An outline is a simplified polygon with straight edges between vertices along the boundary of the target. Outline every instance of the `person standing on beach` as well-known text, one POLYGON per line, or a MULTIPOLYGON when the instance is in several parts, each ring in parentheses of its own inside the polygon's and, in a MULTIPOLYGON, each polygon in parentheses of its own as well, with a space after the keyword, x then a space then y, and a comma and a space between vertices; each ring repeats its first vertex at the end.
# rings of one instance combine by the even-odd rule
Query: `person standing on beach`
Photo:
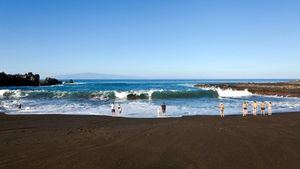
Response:
POLYGON ((265 115, 265 103, 266 102, 262 101, 260 107, 261 105, 261 115, 265 115))
POLYGON ((244 117, 247 116, 248 110, 247 111, 248 107, 248 103, 247 102, 243 102, 242 106, 243 110, 243 115, 244 117))
POLYGON ((272 102, 269 102, 268 105, 268 115, 272 115, 272 102))
POLYGON ((113 101, 110 106, 111 108, 112 115, 115 115, 116 110, 115 109, 115 103, 113 101))
POLYGON ((220 103, 219 107, 220 111, 220 116, 223 117, 224 117, 224 110, 225 108, 223 103, 220 103))
POLYGON ((118 104, 117 109, 119 116, 122 112, 122 108, 120 104, 118 104))
POLYGON ((166 113, 166 104, 164 102, 161 106, 162 113, 166 113))
POLYGON ((252 105, 253 107, 253 116, 256 116, 257 114, 257 109, 258 105, 256 101, 254 101, 252 105))
POLYGON ((157 117, 160 117, 161 115, 162 109, 161 111, 161 106, 159 106, 157 112, 157 117))

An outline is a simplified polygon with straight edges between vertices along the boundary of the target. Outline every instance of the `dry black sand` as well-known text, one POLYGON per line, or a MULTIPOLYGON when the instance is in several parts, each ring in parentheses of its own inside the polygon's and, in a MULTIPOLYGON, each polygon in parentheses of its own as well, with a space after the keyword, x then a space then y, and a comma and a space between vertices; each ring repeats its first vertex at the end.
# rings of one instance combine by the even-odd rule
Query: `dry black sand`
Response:
POLYGON ((222 119, 217 116, 198 116, 178 118, 152 119, 137 119, 96 116, 36 115, 16 116, 0 115, 0 169, 41 169, 45 168, 62 169, 78 168, 83 169, 95 168, 104 169, 142 169, 155 168, 168 169, 185 168, 189 169, 198 168, 204 169, 208 168, 215 169, 300 169, 300 113, 287 113, 263 117, 259 116, 255 117, 228 116, 222 119))

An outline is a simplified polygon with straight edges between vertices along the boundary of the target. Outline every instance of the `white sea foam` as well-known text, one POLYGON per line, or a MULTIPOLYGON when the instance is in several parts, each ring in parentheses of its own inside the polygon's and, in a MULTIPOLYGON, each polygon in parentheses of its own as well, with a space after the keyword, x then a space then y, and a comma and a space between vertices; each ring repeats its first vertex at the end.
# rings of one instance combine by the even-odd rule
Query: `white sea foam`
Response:
POLYGON ((0 98, 2 98, 6 95, 4 94, 8 92, 11 90, 0 90, 0 98))
POLYGON ((205 90, 210 90, 217 91, 219 96, 222 97, 242 97, 254 95, 252 93, 247 90, 249 89, 241 90, 225 89, 218 88, 214 87, 210 87, 206 88, 201 88, 205 90))
POLYGON ((151 99, 152 94, 155 92, 161 92, 164 90, 138 90, 136 91, 113 91, 116 98, 121 99, 127 99, 128 95, 131 94, 138 96, 140 96, 144 94, 145 95, 150 99, 151 99))
POLYGON ((130 94, 126 91, 119 92, 115 91, 114 90, 114 95, 115 93, 116 98, 121 99, 126 99, 128 94, 130 94))
MULTIPOLYGON (((105 104, 101 104, 101 102, 73 101, 62 99, 40 100, 22 99, 18 101, 14 100, 2 100, 0 107, 4 107, 4 112, 8 114, 57 114, 92 115, 106 115, 111 116, 110 103, 105 104), (17 108, 18 103, 22 103, 22 108, 21 110, 17 108)), ((184 102, 183 104, 181 100, 174 101, 170 100, 166 100, 167 108, 167 112, 165 116, 161 116, 157 114, 157 110, 162 101, 153 100, 138 100, 132 101, 124 100, 116 100, 116 104, 121 104, 123 110, 122 114, 118 115, 124 117, 143 118, 154 117, 174 117, 194 115, 218 115, 218 99, 211 100, 207 102, 196 99, 192 102, 184 102)), ((273 108, 274 112, 281 112, 296 111, 300 109, 299 99, 293 99, 285 101, 280 101, 272 100, 273 104, 273 108)), ((232 114, 240 114, 241 107, 241 103, 240 99, 236 98, 236 99, 223 99, 226 109, 225 115, 232 114)))
POLYGON ((177 85, 187 87, 194 88, 195 84, 187 83, 183 83, 185 84, 179 84, 177 85))
POLYGON ((27 95, 20 90, 11 90, 3 89, 1 90, 0 91, 0 99, 7 98, 15 98, 26 97, 27 95))

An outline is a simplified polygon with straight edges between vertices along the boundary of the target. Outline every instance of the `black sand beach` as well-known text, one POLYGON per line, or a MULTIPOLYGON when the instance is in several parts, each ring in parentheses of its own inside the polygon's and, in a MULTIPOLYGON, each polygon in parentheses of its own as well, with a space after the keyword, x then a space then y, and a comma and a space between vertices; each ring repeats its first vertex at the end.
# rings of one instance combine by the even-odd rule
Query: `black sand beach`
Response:
POLYGON ((143 119, 121 118, 98 116, 36 115, 0 115, 0 168, 11 169, 35 169, 51 168, 56 169, 87 168, 115 169, 119 168, 138 169, 158 168, 165 169, 185 168, 190 169, 196 168, 225 169, 300 169, 300 113, 285 113, 262 117, 260 116, 255 117, 251 116, 244 118, 240 116, 227 116, 222 119, 217 116, 198 116, 178 118, 152 119, 143 119))

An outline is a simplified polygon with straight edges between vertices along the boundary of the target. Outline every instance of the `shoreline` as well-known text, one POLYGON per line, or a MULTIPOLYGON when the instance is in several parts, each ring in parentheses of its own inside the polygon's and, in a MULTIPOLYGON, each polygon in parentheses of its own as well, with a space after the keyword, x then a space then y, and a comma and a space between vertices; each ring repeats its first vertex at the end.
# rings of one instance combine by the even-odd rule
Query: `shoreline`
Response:
POLYGON ((211 115, 200 115, 175 118, 128 118, 104 116, 86 115, 10 115, 0 114, 0 149, 1 153, 0 160, 0 168, 48 169, 57 168, 63 169, 82 168, 100 168, 107 169, 128 168, 132 169, 149 168, 185 168, 189 169, 198 168, 214 168, 231 169, 235 168, 254 169, 271 169, 275 168, 296 169, 300 167, 299 159, 300 155, 300 112, 275 114, 271 116, 249 116, 245 117, 234 115, 228 115, 223 118, 211 115))
MULTIPOLYGON (((205 116, 220 117, 220 115, 218 114, 199 114, 191 115, 173 116, 168 116, 150 117, 138 117, 120 116, 105 115, 85 114, 20 114, 7 114, 4 112, 0 112, 0 115, 9 116, 78 116, 97 117, 106 117, 115 118, 134 119, 160 119, 177 118, 181 118, 199 116, 205 116)), ((272 115, 265 114, 264 116, 273 116, 296 113, 300 113, 300 111, 292 111, 284 112, 286 111, 280 112, 273 111, 272 114, 272 115)), ((225 117, 236 116, 241 116, 242 118, 242 112, 239 114, 227 114, 227 116, 225 112, 225 117)), ((262 116, 258 111, 256 116, 255 116, 251 113, 253 112, 249 113, 248 112, 247 116, 251 116, 256 117, 262 116)))

